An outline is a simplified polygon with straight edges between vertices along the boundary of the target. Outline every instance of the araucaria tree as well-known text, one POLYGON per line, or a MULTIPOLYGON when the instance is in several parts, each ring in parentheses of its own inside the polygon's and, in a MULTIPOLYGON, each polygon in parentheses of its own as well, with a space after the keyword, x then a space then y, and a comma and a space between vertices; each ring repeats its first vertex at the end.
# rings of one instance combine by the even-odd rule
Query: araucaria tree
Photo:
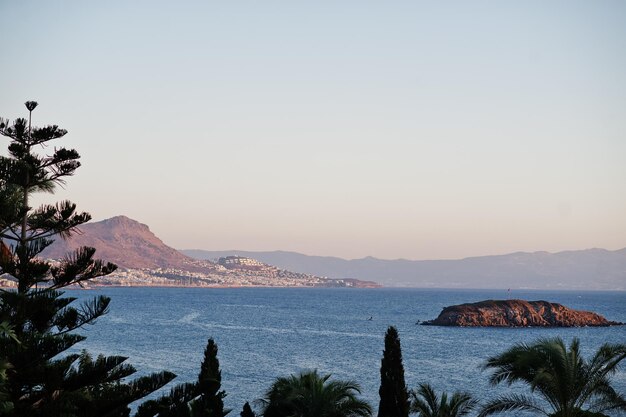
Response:
POLYGON ((615 374, 621 361, 626 358, 626 344, 603 344, 590 360, 583 358, 581 354, 578 339, 574 339, 568 349, 561 338, 552 338, 539 340, 532 344, 519 344, 499 355, 488 359, 483 368, 494 370, 490 380, 492 384, 521 382, 527 384, 532 395, 515 393, 501 396, 485 404, 479 416, 483 417, 494 414, 512 411, 527 411, 553 417, 598 417, 612 414, 616 411, 626 412, 626 398, 612 387, 611 376, 615 374))
POLYGON ((408 417, 409 413, 409 397, 405 382, 400 341, 396 327, 390 326, 387 331, 385 337, 385 346, 381 366, 381 384, 379 390, 380 400, 378 412, 378 417, 408 417))
POLYGON ((126 416, 130 412, 128 404, 163 386, 175 376, 170 372, 162 372, 128 382, 125 378, 136 372, 132 366, 124 364, 126 358, 117 356, 92 358, 87 352, 62 355, 65 351, 85 338, 72 332, 85 325, 91 324, 108 310, 110 299, 101 295, 78 306, 72 306, 75 298, 63 296, 62 288, 80 284, 115 271, 115 265, 94 259, 95 249, 84 247, 69 255, 59 263, 48 262, 37 256, 57 238, 69 238, 80 225, 90 220, 90 214, 76 211, 76 206, 68 201, 34 208, 30 206, 32 194, 39 192, 52 192, 79 168, 79 155, 74 149, 48 148, 50 142, 68 133, 57 126, 31 127, 31 116, 38 103, 30 101, 25 104, 29 112, 29 119, 19 118, 12 123, 0 118, 0 135, 9 138, 8 156, 0 156, 0 276, 8 276, 16 282, 17 289, 0 291, 0 321, 11 333, 11 337, 0 337, 0 363, 5 364, 2 404, 6 416, 126 416), (36 150, 50 149, 50 155, 38 155, 36 150))

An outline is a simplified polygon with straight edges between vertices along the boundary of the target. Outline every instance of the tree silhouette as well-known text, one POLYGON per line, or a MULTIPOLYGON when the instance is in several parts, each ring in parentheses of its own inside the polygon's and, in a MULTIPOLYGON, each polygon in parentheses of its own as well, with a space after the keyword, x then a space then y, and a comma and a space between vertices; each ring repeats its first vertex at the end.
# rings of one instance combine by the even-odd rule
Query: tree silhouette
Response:
POLYGON ((568 349, 561 338, 540 339, 532 344, 518 344, 501 354, 488 359, 483 368, 493 370, 490 380, 492 384, 521 382, 528 385, 533 395, 540 397, 540 402, 530 395, 516 394, 503 395, 485 404, 479 415, 481 417, 515 410, 532 412, 557 417, 582 417, 603 416, 605 412, 626 411, 626 398, 615 391, 611 384, 611 377, 618 369, 620 362, 626 358, 626 344, 603 344, 589 362, 581 356, 579 339, 574 339, 568 349))
POLYGON ((456 392, 450 397, 444 391, 440 398, 429 384, 420 384, 417 390, 411 392, 411 413, 417 413, 418 417, 460 417, 468 415, 476 406, 478 401, 473 399, 468 393, 456 392))
MULTIPOLYGON (((6 358, 0 358, 0 415, 4 415, 13 409, 13 404, 11 401, 7 392, 7 370, 11 368, 11 365, 6 358)), ((4 339, 6 338, 10 338, 19 343, 15 335, 10 326, 7 322, 2 322, 0 325, 0 338, 4 339)))
POLYGON ((256 417, 256 415, 253 411, 251 407, 248 402, 246 402, 243 407, 241 414, 240 412, 240 417, 256 417))
POLYGON ((219 361, 217 357, 218 348, 213 339, 210 337, 204 352, 204 357, 198 379, 198 387, 199 397, 192 402, 192 413, 193 417, 224 417, 230 410, 224 410, 223 400, 226 394, 221 388, 221 372, 219 368, 219 361))
POLYGON ((197 382, 180 384, 172 388, 169 393, 155 400, 150 400, 139 406, 136 417, 223 417, 231 411, 224 409, 223 399, 227 394, 221 389, 221 373, 217 356, 218 348, 214 340, 209 338, 204 352, 204 356, 197 382))
POLYGON ((37 208, 30 207, 30 197, 36 192, 52 192, 80 167, 78 151, 55 147, 48 156, 35 153, 36 149, 47 149, 49 142, 64 136, 67 132, 57 126, 33 127, 31 123, 32 113, 38 103, 30 101, 25 103, 29 113, 28 119, 18 118, 12 123, 0 118, 0 135, 9 138, 8 157, 0 156, 0 275, 9 275, 18 287, 14 290, 0 290, 0 321, 6 324, 14 337, 0 337, 0 362, 4 364, 3 401, 12 409, 4 414, 20 416, 123 416, 129 413, 128 404, 161 387, 175 377, 172 373, 164 372, 124 382, 136 369, 124 363, 126 358, 118 356, 93 358, 87 353, 60 355, 86 337, 71 333, 86 324, 92 324, 108 310, 110 299, 100 295, 76 307, 71 306, 75 298, 63 296, 61 289, 86 282, 114 271, 116 266, 93 258, 96 249, 86 247, 80 248, 56 265, 37 256, 58 237, 66 239, 76 232, 78 226, 90 220, 90 214, 77 212, 75 204, 68 201, 43 205, 37 208))
POLYGON ((262 415, 266 417, 368 417, 372 414, 369 404, 357 398, 357 394, 361 394, 359 385, 352 381, 329 381, 330 375, 321 376, 315 370, 286 377, 277 378, 267 392, 264 399, 260 400, 264 407, 262 415))
POLYGON ((405 382, 401 348, 399 336, 396 327, 390 326, 387 331, 385 337, 385 346, 381 363, 381 384, 379 390, 380 400, 378 412, 378 417, 408 417, 409 413, 409 404, 408 393, 405 382))

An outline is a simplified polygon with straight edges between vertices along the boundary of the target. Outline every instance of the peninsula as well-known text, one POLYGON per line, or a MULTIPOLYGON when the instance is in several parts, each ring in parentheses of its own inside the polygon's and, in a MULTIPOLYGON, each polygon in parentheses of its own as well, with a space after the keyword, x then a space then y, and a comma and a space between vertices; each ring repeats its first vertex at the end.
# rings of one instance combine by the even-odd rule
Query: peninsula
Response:
MULTIPOLYGON (((153 233, 148 226, 125 216, 117 216, 112 218, 82 225, 80 234, 76 234, 69 240, 58 239, 42 253, 42 258, 58 261, 81 246, 95 247, 96 257, 115 263, 119 268, 113 273, 90 282, 89 286, 158 286, 211 287, 323 287, 376 288, 381 286, 374 282, 355 279, 337 279, 280 268, 252 258, 240 256, 226 256, 211 260, 199 260, 188 257, 166 244, 153 233)), ((15 282, 10 279, 0 279, 0 286, 14 286, 15 282)))

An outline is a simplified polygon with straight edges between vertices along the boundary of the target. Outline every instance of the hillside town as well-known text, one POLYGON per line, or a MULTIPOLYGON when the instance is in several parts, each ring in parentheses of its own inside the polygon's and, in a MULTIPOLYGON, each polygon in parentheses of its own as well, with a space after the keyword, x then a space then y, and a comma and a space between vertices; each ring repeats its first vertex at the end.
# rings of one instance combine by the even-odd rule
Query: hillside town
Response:
POLYGON ((221 259, 214 266, 212 271, 207 268, 206 272, 191 271, 174 268, 138 269, 121 269, 108 276, 97 279, 96 285, 105 286, 174 286, 197 287, 257 287, 261 286, 274 287, 352 287, 356 285, 349 280, 343 280, 331 279, 283 270, 270 265, 264 264, 254 259, 239 257, 230 257, 230 259, 221 259))
MULTIPOLYGON (((211 287, 217 288, 224 287, 377 287, 378 284, 349 279, 333 279, 283 270, 250 258, 235 256, 230 256, 225 258, 220 258, 217 263, 202 261, 197 261, 192 264, 194 268, 184 269, 170 267, 158 268, 119 268, 112 274, 92 280, 87 284, 83 284, 81 288, 92 288, 109 286, 128 287, 211 287)), ((15 287, 15 281, 5 276, 0 281, 0 287, 8 288, 15 287)))
MULTIPOLYGON (((352 279, 334 279, 279 268, 249 257, 239 256, 226 256, 210 260, 195 259, 187 256, 164 243, 150 231, 149 227, 125 216, 118 216, 102 221, 89 223, 81 226, 81 233, 67 240, 58 239, 41 254, 41 258, 56 264, 81 247, 96 247, 96 257, 117 265, 117 269, 112 273, 82 284, 85 287, 118 286, 208 287, 380 287, 377 283, 352 279)), ((0 286, 9 287, 15 285, 11 279, 3 277, 0 286)))

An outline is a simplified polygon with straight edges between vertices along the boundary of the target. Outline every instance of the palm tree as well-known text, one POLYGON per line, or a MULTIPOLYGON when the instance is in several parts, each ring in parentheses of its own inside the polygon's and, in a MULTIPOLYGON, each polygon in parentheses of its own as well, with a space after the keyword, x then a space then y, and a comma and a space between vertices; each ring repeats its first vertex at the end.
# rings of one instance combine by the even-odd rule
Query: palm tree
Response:
POLYGON ((260 400, 263 406, 262 415, 267 417, 371 417, 371 408, 368 403, 357 398, 357 394, 361 393, 359 385, 352 381, 343 381, 337 380, 329 381, 330 375, 320 375, 314 370, 287 377, 277 378, 265 394, 265 398, 260 400))
POLYGON ((410 392, 411 400, 411 413, 417 413, 419 417, 461 417, 467 415, 474 409, 478 402, 467 393, 461 392, 456 392, 448 399, 448 394, 443 392, 440 399, 430 384, 420 384, 418 390, 410 392))
POLYGON ((537 394, 542 401, 538 401, 530 395, 518 394, 503 395, 487 403, 480 412, 479 417, 514 410, 524 410, 556 417, 602 416, 605 412, 619 410, 626 411, 626 399, 611 386, 611 377, 616 371, 620 363, 626 356, 626 344, 603 344, 589 362, 580 355, 579 340, 575 338, 567 349, 561 338, 541 339, 530 345, 518 344, 500 355, 489 358, 483 368, 495 370, 489 381, 494 385, 505 382, 509 385, 519 381, 528 385, 532 394, 537 394))

